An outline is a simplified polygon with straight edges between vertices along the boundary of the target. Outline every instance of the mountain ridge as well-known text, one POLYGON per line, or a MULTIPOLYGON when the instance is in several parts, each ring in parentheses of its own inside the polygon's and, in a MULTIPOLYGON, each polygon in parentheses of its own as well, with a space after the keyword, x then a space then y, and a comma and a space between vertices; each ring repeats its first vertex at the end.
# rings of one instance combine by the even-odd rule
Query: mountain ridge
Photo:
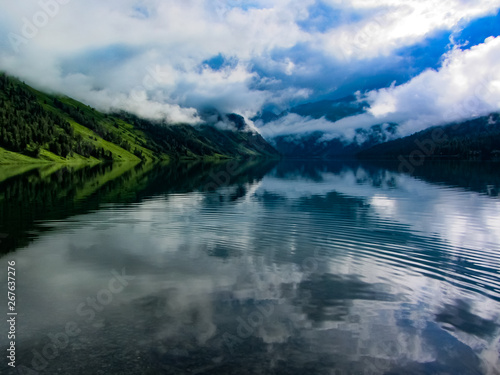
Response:
POLYGON ((381 143, 357 153, 357 157, 364 159, 372 158, 385 159, 397 159, 412 164, 419 164, 426 159, 450 159, 495 160, 500 158, 500 113, 492 113, 488 115, 465 121, 431 127, 408 136, 381 143))
MULTIPOLYGON (((301 158, 328 159, 352 157, 364 158, 393 159, 403 156, 407 157, 413 154, 423 153, 425 158, 444 159, 479 159, 491 160, 499 157, 500 149, 500 132, 497 128, 499 113, 490 113, 489 115, 448 124, 433 126, 408 136, 396 138, 399 125, 395 123, 380 124, 372 126, 368 129, 359 128, 355 132, 354 138, 348 141, 344 139, 332 137, 321 131, 300 134, 284 135, 279 135, 269 140, 281 154, 288 158, 301 158), (438 129, 442 130, 446 140, 434 141, 432 132, 438 129), (422 146, 422 142, 426 144, 432 142, 431 151, 422 146)), ((341 99, 321 101, 303 104, 292 108, 278 115, 264 112, 259 120, 264 124, 277 120, 291 113, 310 118, 318 119, 323 118, 330 121, 337 121, 348 116, 352 116, 363 112, 365 103, 359 100, 353 95, 341 99)))
POLYGON ((241 116, 230 114, 223 116, 229 124, 228 129, 221 129, 212 124, 195 125, 181 124, 170 124, 140 118, 132 114, 124 112, 109 114, 100 112, 72 98, 44 93, 35 89, 16 79, 0 72, 0 164, 47 162, 80 162, 125 161, 129 162, 154 161, 173 159, 209 159, 259 157, 279 158, 279 153, 258 134, 247 129, 241 116))

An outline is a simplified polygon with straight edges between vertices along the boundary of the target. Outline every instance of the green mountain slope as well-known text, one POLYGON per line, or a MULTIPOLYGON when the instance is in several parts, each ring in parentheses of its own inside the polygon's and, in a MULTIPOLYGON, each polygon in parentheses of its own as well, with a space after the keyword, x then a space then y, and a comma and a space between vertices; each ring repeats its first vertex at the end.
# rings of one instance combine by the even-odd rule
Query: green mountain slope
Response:
POLYGON ((396 159, 400 157, 410 157, 418 162, 422 157, 433 159, 474 159, 491 160, 500 158, 500 114, 494 113, 487 116, 459 123, 430 128, 406 137, 379 144, 357 154, 360 158, 396 159))
POLYGON ((171 158, 229 158, 255 156, 268 156, 277 157, 278 153, 258 134, 246 131, 224 131, 208 125, 194 127, 189 125, 174 125, 149 121, 124 113, 111 115, 102 113, 71 98, 46 94, 32 88, 16 79, 0 73, 0 163, 68 162, 97 162, 105 160, 134 162, 160 160, 167 160, 171 158))

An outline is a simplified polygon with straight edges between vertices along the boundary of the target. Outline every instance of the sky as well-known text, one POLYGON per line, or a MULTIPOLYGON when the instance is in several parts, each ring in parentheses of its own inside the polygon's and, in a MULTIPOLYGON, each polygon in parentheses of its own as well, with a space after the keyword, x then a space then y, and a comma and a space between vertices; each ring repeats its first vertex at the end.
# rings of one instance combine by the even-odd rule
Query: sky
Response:
POLYGON ((71 96, 103 111, 126 110, 147 118, 195 124, 203 121, 199 112, 208 108, 241 114, 250 122, 265 109, 280 113, 298 104, 355 95, 368 103, 364 113, 334 122, 291 114, 271 123, 254 122, 266 138, 289 134, 299 135, 320 130, 332 136, 351 137, 356 129, 391 122, 400 124, 398 135, 406 135, 427 127, 489 114, 500 109, 500 0, 305 0, 301 1, 283 0, 107 0, 27 0, 22 2, 3 2, 0 6, 0 69, 18 77, 38 88, 71 96))

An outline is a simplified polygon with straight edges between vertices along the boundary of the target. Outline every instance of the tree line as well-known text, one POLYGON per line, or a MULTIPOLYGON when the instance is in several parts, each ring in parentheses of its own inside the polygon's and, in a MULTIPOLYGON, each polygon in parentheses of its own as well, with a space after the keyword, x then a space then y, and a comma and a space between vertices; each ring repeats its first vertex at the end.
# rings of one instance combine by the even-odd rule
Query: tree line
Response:
POLYGON ((64 158, 78 154, 88 158, 92 156, 98 159, 112 159, 112 153, 99 147, 84 139, 80 134, 76 134, 71 124, 64 118, 58 114, 43 107, 34 93, 23 85, 8 77, 4 74, 0 74, 0 146, 8 150, 34 157, 39 157, 42 149, 48 150, 53 153, 64 158))
POLYGON ((428 151, 426 157, 432 159, 497 160, 500 156, 500 114, 496 113, 490 115, 473 119, 459 123, 436 127, 424 130, 409 136, 380 144, 359 153, 358 156, 365 158, 396 158, 400 156, 407 156, 419 149, 418 145, 428 142, 433 139, 432 134, 437 129, 440 133, 439 142, 433 142, 428 151))

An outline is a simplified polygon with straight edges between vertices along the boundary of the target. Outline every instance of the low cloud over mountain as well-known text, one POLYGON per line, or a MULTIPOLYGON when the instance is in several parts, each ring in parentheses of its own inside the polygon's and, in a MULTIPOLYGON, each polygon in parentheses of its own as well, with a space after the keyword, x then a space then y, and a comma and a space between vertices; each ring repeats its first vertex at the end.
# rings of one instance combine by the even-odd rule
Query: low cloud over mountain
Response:
POLYGON ((303 103, 337 99, 357 93, 358 99, 367 103, 363 112, 332 120, 314 113, 289 113, 272 121, 255 121, 266 137, 324 132, 325 136, 352 139, 359 128, 369 129, 374 125, 398 123, 398 135, 405 135, 428 126, 473 117, 500 110, 500 62, 499 16, 500 0, 478 0, 473 3, 451 0, 436 3, 432 0, 406 1, 370 1, 308 0, 300 2, 289 0, 208 1, 134 0, 87 1, 57 0, 29 0, 22 3, 8 2, 0 7, 0 69, 19 77, 35 87, 66 94, 105 111, 127 110, 143 117, 193 124, 203 122, 203 110, 214 108, 221 113, 234 113, 244 116, 249 127, 264 111, 280 114, 303 103))

